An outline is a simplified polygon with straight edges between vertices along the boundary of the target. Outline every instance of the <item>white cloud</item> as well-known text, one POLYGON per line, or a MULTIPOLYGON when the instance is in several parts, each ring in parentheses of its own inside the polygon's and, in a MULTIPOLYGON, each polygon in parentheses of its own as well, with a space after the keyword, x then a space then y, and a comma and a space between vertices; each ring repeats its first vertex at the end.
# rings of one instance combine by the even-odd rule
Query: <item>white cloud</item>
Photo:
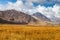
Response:
MULTIPOLYGON (((13 9, 24 12, 26 13, 26 12, 30 14, 32 14, 36 12, 40 12, 48 17, 54 17, 52 16, 59 17, 60 19, 60 6, 58 5, 54 5, 54 7, 50 7, 46 8, 46 7, 40 5, 36 8, 34 7, 32 2, 42 2, 42 3, 46 1, 46 0, 41 1, 43 0, 27 0, 27 1, 24 5, 22 1, 23 0, 17 0, 17 2, 15 3, 9 2, 7 3, 9 4, 5 5, 0 4, 0 10, 8 10, 13 9)), ((49 0, 51 1, 53 0, 49 0)))
POLYGON ((54 13, 55 11, 55 16, 60 17, 60 5, 55 5, 53 8, 54 13))
POLYGON ((8 10, 13 9, 27 13, 25 12, 28 12, 30 14, 31 12, 31 15, 33 11, 32 11, 34 8, 33 3, 28 3, 27 1, 24 5, 23 2, 21 0, 17 0, 17 2, 16 3, 8 2, 8 4, 4 5, 0 4, 0 10, 8 10), (31 11, 30 12, 30 10, 31 10, 31 11))
POLYGON ((21 8, 19 7, 23 7, 23 5, 22 1, 17 1, 16 3, 8 2, 8 4, 4 5, 0 4, 0 10, 6 10, 13 9, 17 9, 17 10, 21 8))
POLYGON ((50 4, 54 3, 59 4, 58 2, 60 2, 60 0, 25 0, 30 3, 35 2, 39 3, 40 4, 45 4, 43 3, 50 4))
POLYGON ((40 12, 46 16, 49 17, 49 18, 54 16, 60 18, 60 5, 54 5, 54 7, 50 7, 46 8, 47 7, 41 6, 40 5, 36 8, 38 12, 40 12))
POLYGON ((6 9, 13 9, 18 10, 22 9, 23 5, 22 1, 17 1, 16 3, 8 2, 6 9), (21 7, 21 8, 20 9, 20 7, 21 7))
POLYGON ((0 9, 1 11, 5 9, 5 8, 1 3, 0 5, 0 9))

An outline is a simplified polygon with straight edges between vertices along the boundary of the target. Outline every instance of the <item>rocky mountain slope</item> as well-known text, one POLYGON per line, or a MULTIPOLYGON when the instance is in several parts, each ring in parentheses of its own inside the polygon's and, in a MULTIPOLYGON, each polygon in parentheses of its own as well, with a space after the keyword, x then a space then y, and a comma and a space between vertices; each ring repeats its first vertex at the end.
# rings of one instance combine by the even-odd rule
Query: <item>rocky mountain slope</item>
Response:
POLYGON ((26 14, 28 13, 19 12, 21 11, 11 10, 6 10, 4 11, 0 11, 0 23, 4 23, 17 24, 21 24, 34 25, 56 25, 58 23, 51 22, 51 20, 42 14, 40 13, 36 13, 32 15, 33 16, 26 14))
POLYGON ((29 15, 22 12, 21 12, 14 10, 7 10, 5 11, 0 11, 0 18, 2 18, 2 19, 10 22, 23 24, 27 24, 31 22, 35 22, 38 21, 29 15))
POLYGON ((57 20, 56 18, 55 21, 51 21, 54 20, 54 17, 52 20, 41 13, 37 12, 33 14, 32 13, 32 17, 33 17, 38 20, 38 24, 39 23, 38 25, 49 25, 55 26, 60 24, 60 23, 57 22, 58 18, 57 20))
POLYGON ((41 20, 42 19, 44 21, 51 21, 51 20, 41 13, 37 12, 33 14, 33 16, 41 20))

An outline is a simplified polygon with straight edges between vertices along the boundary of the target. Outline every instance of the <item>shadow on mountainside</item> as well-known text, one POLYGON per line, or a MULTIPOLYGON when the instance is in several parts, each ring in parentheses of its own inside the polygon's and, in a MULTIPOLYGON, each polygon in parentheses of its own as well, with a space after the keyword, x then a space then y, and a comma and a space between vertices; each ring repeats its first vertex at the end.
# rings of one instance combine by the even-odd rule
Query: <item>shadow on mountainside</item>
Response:
POLYGON ((14 22, 3 20, 1 17, 0 20, 0 24, 29 24, 24 22, 22 23, 18 22, 14 22))

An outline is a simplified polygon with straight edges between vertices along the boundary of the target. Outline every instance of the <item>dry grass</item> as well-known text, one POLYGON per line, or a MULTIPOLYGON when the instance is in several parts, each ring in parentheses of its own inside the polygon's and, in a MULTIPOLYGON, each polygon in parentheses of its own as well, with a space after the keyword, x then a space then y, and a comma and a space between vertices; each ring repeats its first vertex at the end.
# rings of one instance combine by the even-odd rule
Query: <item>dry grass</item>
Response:
POLYGON ((41 27, 37 26, 39 27, 35 26, 23 25, 16 25, 4 24, 0 24, 0 40, 60 40, 60 27, 41 27))

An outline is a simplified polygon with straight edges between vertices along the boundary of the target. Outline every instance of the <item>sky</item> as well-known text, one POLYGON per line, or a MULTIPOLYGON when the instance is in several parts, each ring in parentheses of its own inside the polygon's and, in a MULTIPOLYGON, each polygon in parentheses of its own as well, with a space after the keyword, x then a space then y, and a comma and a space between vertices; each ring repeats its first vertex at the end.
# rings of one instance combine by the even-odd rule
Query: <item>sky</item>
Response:
POLYGON ((0 11, 9 10, 13 9, 24 12, 29 14, 33 14, 34 13, 39 12, 46 16, 50 18, 55 17, 60 18, 60 0, 0 0, 0 11))

